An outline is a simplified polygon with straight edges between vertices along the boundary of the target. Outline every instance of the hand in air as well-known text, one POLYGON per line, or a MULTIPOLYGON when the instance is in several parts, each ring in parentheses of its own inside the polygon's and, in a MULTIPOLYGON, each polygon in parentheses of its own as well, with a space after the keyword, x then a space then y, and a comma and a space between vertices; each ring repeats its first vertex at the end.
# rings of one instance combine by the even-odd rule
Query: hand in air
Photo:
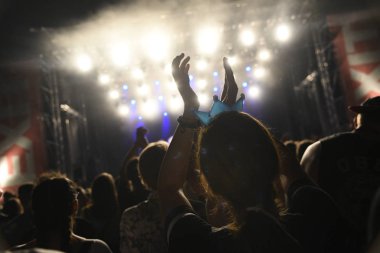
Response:
POLYGON ((145 148, 148 144, 147 138, 144 136, 147 134, 148 130, 146 128, 142 127, 138 127, 136 130, 136 145, 140 148, 145 148))
POLYGON ((222 94, 221 101, 229 105, 233 105, 236 101, 236 99, 238 91, 238 87, 236 83, 232 69, 228 61, 228 58, 224 57, 223 60, 223 64, 225 71, 225 83, 224 85, 222 94))
POLYGON ((190 68, 190 63, 189 65, 190 58, 188 55, 185 59, 185 55, 182 53, 174 58, 172 62, 172 74, 174 79, 177 84, 178 89, 182 98, 184 102, 185 108, 185 112, 190 112, 194 110, 198 110, 199 106, 198 98, 196 94, 190 86, 190 82, 188 73, 190 68))

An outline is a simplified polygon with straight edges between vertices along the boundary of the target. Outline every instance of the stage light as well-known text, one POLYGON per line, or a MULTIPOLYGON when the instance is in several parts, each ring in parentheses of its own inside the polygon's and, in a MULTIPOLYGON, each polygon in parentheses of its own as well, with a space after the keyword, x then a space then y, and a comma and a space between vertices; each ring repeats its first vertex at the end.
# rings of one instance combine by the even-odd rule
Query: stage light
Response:
POLYGON ((143 119, 142 116, 138 116, 138 120, 142 121, 141 120, 143 119))
POLYGON ((213 90, 215 92, 219 91, 218 90, 218 87, 214 87, 213 90))
POLYGON ((204 106, 208 104, 209 100, 209 96, 207 94, 201 93, 203 94, 199 94, 198 98, 199 104, 200 102, 200 105, 204 106))
POLYGON ((208 65, 207 61, 203 59, 201 59, 197 61, 196 66, 197 70, 202 71, 206 70, 208 66, 208 65))
POLYGON ((89 56, 85 54, 80 54, 82 55, 77 56, 76 61, 76 65, 80 71, 84 72, 88 72, 89 71, 93 68, 93 64, 91 59, 90 56, 89 56))
POLYGON ((142 80, 144 77, 144 72, 139 68, 134 68, 132 71, 132 76, 137 80, 142 80))
POLYGON ((285 42, 289 40, 291 35, 290 27, 288 25, 284 24, 281 24, 277 26, 275 32, 275 36, 278 41, 285 42))
POLYGON ((189 76, 189 80, 192 81, 194 78, 194 76, 190 74, 189 76))
POLYGON ((199 79, 196 84, 197 84, 197 88, 199 89, 203 89, 206 88, 207 84, 207 81, 203 79, 199 79))
POLYGON ((198 32, 197 37, 197 46, 200 53, 209 54, 215 53, 218 48, 221 40, 221 34, 218 28, 216 27, 205 27, 198 32))
POLYGON ((159 86, 160 85, 160 81, 158 80, 157 80, 154 82, 156 86, 159 86))
POLYGON ((98 80, 101 85, 106 85, 110 83, 111 79, 109 75, 107 74, 101 74, 98 76, 98 80))
POLYGON ((115 100, 119 98, 120 97, 120 93, 116 90, 110 90, 108 94, 109 98, 113 100, 115 100))
POLYGON ((248 83, 247 82, 243 82, 242 85, 243 89, 244 88, 248 87, 248 83))
POLYGON ((125 83, 122 87, 124 91, 127 91, 128 89, 128 85, 126 84, 125 83))
POLYGON ((258 98, 260 96, 261 92, 260 88, 256 86, 251 86, 253 87, 250 87, 248 91, 248 95, 252 98, 258 98))
POLYGON ((135 105, 136 104, 136 100, 132 99, 130 103, 132 104, 130 105, 135 105))
POLYGON ((169 113, 165 112, 164 111, 163 116, 167 117, 169 115, 167 114, 169 113))
POLYGON ((252 31, 248 30, 244 30, 240 35, 240 39, 243 45, 245 46, 249 46, 253 45, 255 41, 255 37, 252 31))
POLYGON ((144 42, 145 47, 147 51, 149 57, 153 60, 157 61, 161 61, 165 59, 167 57, 169 49, 170 41, 168 36, 162 31, 155 31, 145 37, 144 42))
POLYGON ((214 71, 213 74, 214 77, 218 77, 218 72, 216 71, 214 71))
POLYGON ((267 61, 271 59, 271 55, 270 51, 266 49, 263 49, 259 51, 258 54, 258 59, 261 61, 267 61))
POLYGON ((128 115, 129 111, 129 109, 127 105, 119 105, 118 109, 118 113, 120 116, 124 116, 128 115))
POLYGON ((149 119, 154 119, 158 114, 158 110, 159 108, 157 102, 156 102, 152 100, 147 100, 141 104, 141 113, 144 118, 149 119))
POLYGON ((265 68, 261 67, 257 67, 254 69, 254 73, 253 73, 255 78, 260 79, 264 78, 267 74, 267 70, 265 68))
POLYGON ((177 85, 174 81, 172 83, 171 81, 168 85, 169 90, 173 91, 177 91, 178 90, 177 85))
POLYGON ((250 66, 246 66, 245 69, 246 72, 250 72, 252 69, 250 66))
POLYGON ((124 67, 128 65, 130 60, 130 56, 128 48, 126 44, 120 44, 122 43, 118 44, 112 45, 110 47, 110 52, 112 63, 117 67, 124 67))
POLYGON ((170 98, 168 105, 168 109, 172 112, 176 112, 180 111, 183 105, 183 102, 181 98, 177 96, 173 96, 175 97, 170 98))
POLYGON ((164 100, 163 96, 159 95, 161 96, 158 96, 158 100, 162 102, 164 100))
POLYGON ((227 57, 228 62, 231 66, 235 66, 238 62, 238 58, 235 56, 229 56, 231 57, 227 57))
POLYGON ((139 86, 137 90, 137 93, 141 96, 147 96, 150 90, 148 85, 144 84, 140 86, 139 86))

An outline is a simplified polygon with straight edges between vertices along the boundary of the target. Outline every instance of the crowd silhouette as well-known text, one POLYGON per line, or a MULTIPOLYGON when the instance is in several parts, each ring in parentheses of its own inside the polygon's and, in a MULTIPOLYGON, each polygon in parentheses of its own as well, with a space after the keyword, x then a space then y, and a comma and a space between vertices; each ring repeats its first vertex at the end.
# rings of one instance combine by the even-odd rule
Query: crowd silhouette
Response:
POLYGON ((354 130, 318 140, 282 141, 276 139, 262 122, 239 109, 244 97, 237 100, 238 89, 233 72, 227 58, 223 58, 225 73, 225 83, 220 99, 215 97, 211 111, 201 114, 197 95, 191 87, 189 80, 190 58, 181 53, 172 60, 172 74, 184 103, 184 112, 178 119, 178 125, 170 144, 161 140, 150 143, 146 137, 147 129, 141 127, 136 130, 136 141, 127 152, 117 178, 106 172, 99 174, 88 189, 57 172, 44 173, 34 182, 29 182, 19 186, 17 193, 6 192, 2 193, 4 201, 0 214, 0 251, 21 252, 113 252, 117 253, 186 252, 253 252, 257 253, 296 252, 326 253, 331 252, 380 252, 380 101, 380 97, 371 98, 359 106, 353 106, 349 109, 356 113, 354 130))

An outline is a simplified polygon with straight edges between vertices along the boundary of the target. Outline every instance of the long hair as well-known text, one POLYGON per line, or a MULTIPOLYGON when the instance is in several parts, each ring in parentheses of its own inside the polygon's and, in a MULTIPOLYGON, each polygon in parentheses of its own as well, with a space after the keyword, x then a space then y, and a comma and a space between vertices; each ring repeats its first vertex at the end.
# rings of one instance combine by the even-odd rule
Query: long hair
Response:
POLYGON ((96 177, 93 182, 92 187, 92 207, 94 214, 97 218, 108 218, 112 217, 119 212, 119 207, 117 197, 117 193, 114 179, 112 175, 108 173, 102 173, 96 177))
POLYGON ((231 205, 233 220, 237 228, 245 222, 246 209, 251 207, 260 208, 276 217, 279 215, 279 210, 276 205, 276 202, 279 197, 278 185, 279 177, 279 155, 276 148, 275 143, 270 133, 264 125, 254 118, 247 114, 238 112, 225 112, 220 115, 209 124, 200 134, 200 138, 198 148, 198 154, 200 167, 209 188, 213 194, 225 200, 231 205))
POLYGON ((64 177, 60 177, 58 178, 53 178, 44 180, 35 187, 32 197, 32 208, 33 216, 37 232, 36 236, 37 246, 42 248, 49 243, 48 239, 52 233, 59 233, 62 237, 62 241, 61 250, 65 251, 69 251, 69 242, 73 227, 74 206, 74 202, 76 198, 76 193, 74 185, 70 180, 64 177))

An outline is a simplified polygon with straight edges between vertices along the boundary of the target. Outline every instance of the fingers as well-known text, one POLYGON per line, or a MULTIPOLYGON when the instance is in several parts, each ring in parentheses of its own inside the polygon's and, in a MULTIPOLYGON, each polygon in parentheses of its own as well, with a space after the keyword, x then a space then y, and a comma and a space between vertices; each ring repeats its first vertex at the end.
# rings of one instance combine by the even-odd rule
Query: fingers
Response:
POLYGON ((188 68, 189 68, 188 64, 190 60, 190 58, 188 55, 181 63, 179 67, 180 69, 180 70, 184 71, 188 68))
POLYGON ((182 52, 181 54, 175 57, 172 62, 172 68, 173 72, 178 69, 181 61, 184 57, 185 56, 182 52))

